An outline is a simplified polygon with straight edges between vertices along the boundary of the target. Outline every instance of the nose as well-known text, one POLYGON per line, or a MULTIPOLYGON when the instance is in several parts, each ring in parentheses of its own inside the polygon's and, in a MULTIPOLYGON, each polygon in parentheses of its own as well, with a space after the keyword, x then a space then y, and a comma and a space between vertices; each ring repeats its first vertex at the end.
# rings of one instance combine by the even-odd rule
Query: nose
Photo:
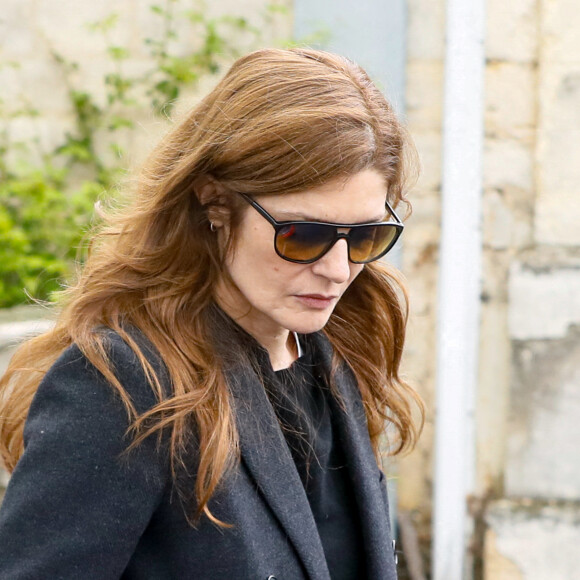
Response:
POLYGON ((312 264, 312 271, 317 275, 325 277, 335 283, 340 284, 346 282, 350 276, 350 263, 348 257, 348 248, 346 239, 339 239, 329 251, 321 258, 312 264))

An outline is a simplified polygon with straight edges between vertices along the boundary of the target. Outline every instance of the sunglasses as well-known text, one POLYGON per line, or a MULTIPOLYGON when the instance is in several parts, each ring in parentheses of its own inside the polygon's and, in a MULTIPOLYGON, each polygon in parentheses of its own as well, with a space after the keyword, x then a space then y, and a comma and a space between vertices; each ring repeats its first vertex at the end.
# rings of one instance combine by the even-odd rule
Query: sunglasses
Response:
POLYGON ((357 264, 365 264, 381 258, 393 247, 405 227, 387 201, 385 206, 396 221, 386 221, 374 223, 348 224, 307 221, 277 221, 261 206, 246 194, 239 192, 241 196, 271 224, 275 230, 274 245, 276 253, 285 260, 292 262, 306 264, 315 262, 324 256, 334 245, 340 239, 346 239, 348 248, 348 257, 351 262, 357 264), (339 230, 348 229, 348 232, 340 232, 339 230))

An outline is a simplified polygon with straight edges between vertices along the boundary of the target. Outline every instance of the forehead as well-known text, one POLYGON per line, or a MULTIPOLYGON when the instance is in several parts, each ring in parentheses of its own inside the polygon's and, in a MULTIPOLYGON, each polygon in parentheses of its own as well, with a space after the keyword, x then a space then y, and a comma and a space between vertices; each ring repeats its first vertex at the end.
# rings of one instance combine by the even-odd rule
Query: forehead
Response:
POLYGON ((255 199, 261 204, 278 220, 300 220, 323 221, 342 223, 353 223, 383 220, 385 213, 385 203, 387 195, 387 187, 383 176, 375 170, 365 170, 349 177, 332 180, 320 186, 299 192, 281 195, 262 197, 255 199))

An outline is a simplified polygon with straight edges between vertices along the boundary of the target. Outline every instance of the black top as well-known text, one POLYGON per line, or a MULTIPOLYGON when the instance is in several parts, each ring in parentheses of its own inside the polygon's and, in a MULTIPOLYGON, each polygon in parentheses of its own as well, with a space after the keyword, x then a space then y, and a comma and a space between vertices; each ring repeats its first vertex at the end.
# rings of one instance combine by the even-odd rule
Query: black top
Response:
POLYGON ((278 417, 304 487, 316 522, 332 580, 352 580, 366 577, 364 553, 359 516, 350 476, 342 449, 335 434, 332 416, 327 397, 333 396, 314 365, 311 354, 306 345, 306 352, 289 368, 275 372, 278 383, 273 389, 269 389, 269 396, 278 417))

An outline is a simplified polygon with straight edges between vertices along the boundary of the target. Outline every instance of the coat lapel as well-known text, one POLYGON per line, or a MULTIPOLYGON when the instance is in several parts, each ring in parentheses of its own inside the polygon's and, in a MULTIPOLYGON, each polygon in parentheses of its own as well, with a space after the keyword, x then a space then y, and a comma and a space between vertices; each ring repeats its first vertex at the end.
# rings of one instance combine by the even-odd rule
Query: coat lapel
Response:
MULTIPOLYGON (((315 521, 305 491, 275 414, 259 378, 252 370, 245 367, 238 367, 227 374, 234 399, 237 426, 239 434, 242 459, 268 504, 286 532, 311 580, 330 580, 327 564, 315 521)), ((274 373, 269 367, 269 361, 263 360, 264 373, 274 373)))
MULTIPOLYGON (((336 385, 344 404, 344 410, 335 400, 330 403, 336 427, 345 455, 353 483, 355 495, 359 510, 362 531, 367 558, 368 577, 389 580, 396 580, 396 569, 388 515, 388 508, 385 504, 377 465, 370 442, 362 400, 352 371, 343 362, 335 374, 336 385)), ((333 350, 328 340, 322 333, 316 333, 310 336, 325 372, 331 373, 333 350)))

